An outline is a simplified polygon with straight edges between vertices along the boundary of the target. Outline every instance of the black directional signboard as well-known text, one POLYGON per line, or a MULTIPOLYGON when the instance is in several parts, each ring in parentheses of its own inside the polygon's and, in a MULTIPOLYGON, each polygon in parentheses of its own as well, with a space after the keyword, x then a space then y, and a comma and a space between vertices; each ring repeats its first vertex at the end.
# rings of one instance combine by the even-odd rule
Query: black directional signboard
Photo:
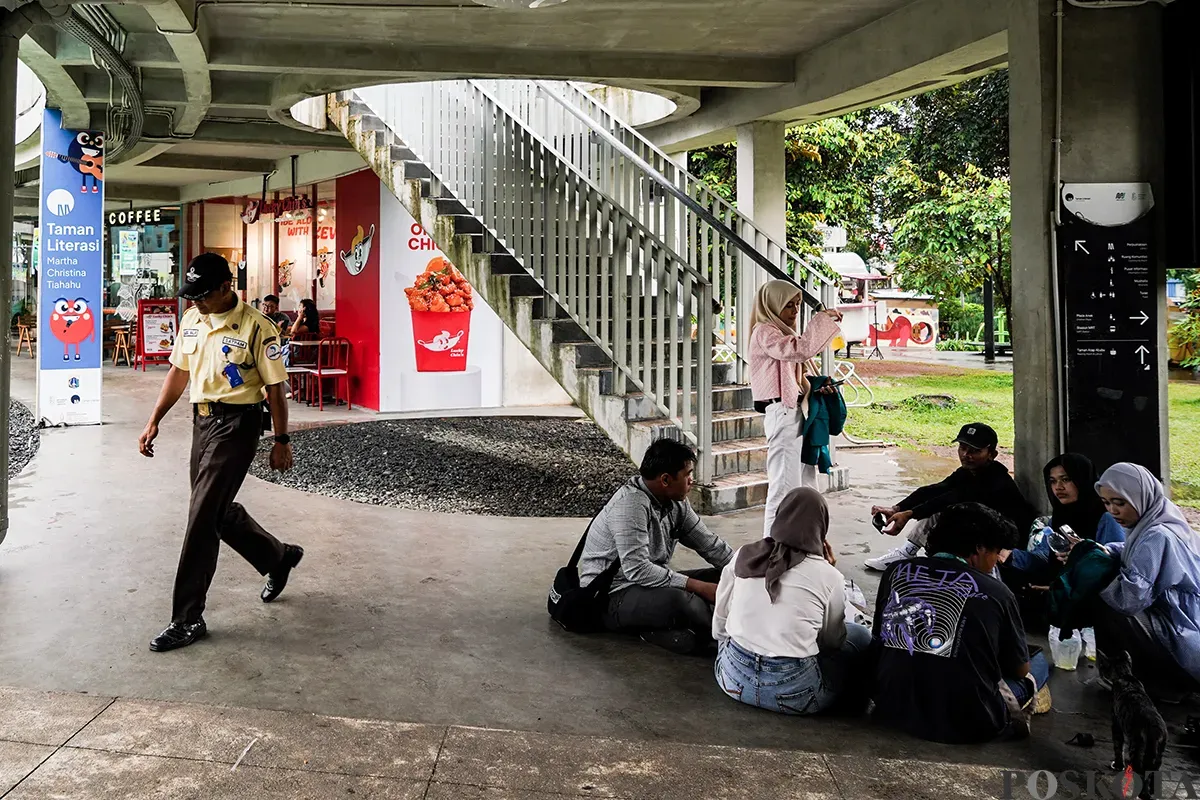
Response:
POLYGON ((1134 461, 1159 474, 1161 469, 1158 344, 1160 330, 1152 199, 1147 184, 1068 184, 1063 188, 1062 223, 1057 233, 1064 319, 1068 450, 1088 455, 1100 470, 1118 461, 1134 461))

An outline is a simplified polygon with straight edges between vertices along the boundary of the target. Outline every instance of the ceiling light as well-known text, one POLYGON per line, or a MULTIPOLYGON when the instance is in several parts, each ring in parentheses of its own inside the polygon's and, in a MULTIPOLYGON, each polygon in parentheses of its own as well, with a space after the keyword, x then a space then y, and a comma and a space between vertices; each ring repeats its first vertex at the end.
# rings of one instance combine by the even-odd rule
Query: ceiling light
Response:
POLYGON ((567 0, 474 0, 476 4, 497 8, 512 10, 530 10, 548 7, 560 4, 567 0))

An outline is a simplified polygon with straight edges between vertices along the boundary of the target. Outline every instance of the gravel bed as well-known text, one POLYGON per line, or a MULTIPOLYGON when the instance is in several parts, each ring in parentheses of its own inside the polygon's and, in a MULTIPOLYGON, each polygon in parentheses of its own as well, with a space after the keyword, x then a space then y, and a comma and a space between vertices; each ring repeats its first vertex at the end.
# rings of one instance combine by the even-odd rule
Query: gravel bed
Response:
POLYGON ((272 440, 266 438, 250 473, 275 484, 364 503, 438 512, 521 517, 591 517, 634 472, 633 464, 590 420, 506 417, 394 420, 313 428, 291 434, 296 466, 284 476, 270 470, 266 458, 272 440))
POLYGON ((10 478, 18 474, 36 454, 40 443, 40 439, 33 414, 25 405, 15 400, 10 400, 9 417, 9 459, 8 474, 10 478))

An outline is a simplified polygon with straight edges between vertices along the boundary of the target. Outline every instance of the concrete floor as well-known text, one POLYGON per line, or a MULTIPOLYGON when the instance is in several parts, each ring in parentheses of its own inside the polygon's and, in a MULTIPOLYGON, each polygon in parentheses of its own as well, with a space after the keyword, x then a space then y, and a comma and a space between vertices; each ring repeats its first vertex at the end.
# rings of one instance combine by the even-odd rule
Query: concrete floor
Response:
MULTIPOLYGON (((44 432, 40 453, 12 485, 11 531, 0 549, 0 686, 411 722, 683 744, 778 748, 845 757, 1007 767, 1097 768, 1111 756, 1061 745, 1078 730, 1108 740, 1106 696, 1079 683, 1090 671, 1054 675, 1055 713, 1037 719, 1037 737, 1030 742, 982 747, 940 747, 876 729, 860 719, 790 719, 736 704, 719 693, 706 660, 674 657, 630 638, 566 635, 544 613, 547 587, 581 532, 583 521, 452 516, 373 507, 301 493, 249 479, 239 498, 266 527, 306 548, 306 557, 281 600, 267 607, 257 599, 262 579, 230 550, 224 549, 206 612, 211 638, 183 651, 152 655, 146 642, 166 624, 185 511, 189 421, 183 412, 167 418, 152 461, 137 455, 136 442, 164 371, 106 370, 104 426, 44 432)), ((867 519, 871 503, 898 498, 909 487, 947 470, 945 462, 890 453, 848 453, 856 488, 832 498, 833 540, 841 568, 873 597, 878 582, 860 568, 863 559, 895 543, 876 534, 867 519)), ((749 512, 712 520, 712 527, 736 546, 759 536, 761 514, 749 512)), ((22 359, 14 365, 13 396, 30 403, 33 395, 33 362, 22 359)), ((884 796, 908 783, 880 774, 877 788, 884 796)), ((333 418, 300 408, 299 422, 333 418)))

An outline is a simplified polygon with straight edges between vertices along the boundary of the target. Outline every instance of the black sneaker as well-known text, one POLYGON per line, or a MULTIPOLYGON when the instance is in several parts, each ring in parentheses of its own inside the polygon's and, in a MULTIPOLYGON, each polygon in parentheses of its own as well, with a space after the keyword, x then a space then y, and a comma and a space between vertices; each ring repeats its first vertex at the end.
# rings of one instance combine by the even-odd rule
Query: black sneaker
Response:
POLYGON ((207 634, 207 626, 202 618, 194 623, 186 624, 173 622, 165 630, 152 640, 149 646, 152 652, 164 652, 188 646, 207 634))
POLYGON ((264 603, 270 603, 280 595, 286 586, 291 571, 301 560, 304 554, 303 548, 293 545, 285 545, 285 552, 279 566, 268 574, 266 583, 261 594, 261 598, 264 603))

